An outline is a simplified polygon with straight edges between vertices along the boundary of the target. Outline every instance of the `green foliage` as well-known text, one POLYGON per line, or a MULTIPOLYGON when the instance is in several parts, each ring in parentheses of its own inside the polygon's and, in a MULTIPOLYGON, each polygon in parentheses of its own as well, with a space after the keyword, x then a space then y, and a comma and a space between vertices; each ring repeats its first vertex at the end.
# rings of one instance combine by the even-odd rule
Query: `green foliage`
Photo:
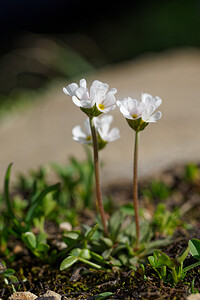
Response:
POLYGON ((175 259, 171 258, 166 254, 158 250, 154 251, 153 255, 148 257, 148 260, 151 266, 155 271, 158 275, 159 279, 165 282, 171 282, 176 285, 177 283, 185 277, 187 272, 192 269, 200 265, 200 240, 196 239, 191 239, 188 243, 188 247, 178 256, 175 259), (187 257, 189 253, 190 252, 192 256, 198 260, 197 262, 190 265, 184 268, 184 262, 187 257))
POLYGON ((56 184, 51 186, 47 186, 40 191, 37 190, 37 186, 36 181, 34 186, 35 188, 31 196, 29 204, 26 208, 26 212, 23 217, 23 219, 19 219, 16 215, 14 210, 12 201, 10 197, 9 188, 10 177, 12 164, 10 164, 7 169, 4 182, 4 194, 3 199, 7 209, 3 216, 1 225, 0 238, 2 243, 1 250, 5 252, 8 251, 7 246, 7 241, 10 235, 12 235, 16 238, 24 242, 24 243, 31 252, 38 257, 43 260, 45 259, 45 255, 49 249, 49 246, 46 242, 46 235, 44 232, 44 218, 53 208, 51 204, 41 205, 45 203, 45 196, 50 204, 49 198, 55 192, 59 189, 60 185, 56 184), (40 232, 36 237, 32 230, 36 223, 38 224, 38 228, 40 232))
POLYGON ((199 168, 196 164, 192 163, 185 165, 185 171, 184 178, 187 182, 188 181, 192 183, 196 183, 195 182, 200 179, 200 172, 199 168))
POLYGON ((177 208, 173 209, 173 211, 171 211, 167 210, 166 205, 162 203, 159 203, 157 207, 153 217, 153 224, 155 227, 155 231, 158 231, 161 235, 166 236, 172 235, 177 227, 181 224, 180 218, 181 216, 180 210, 177 208))
POLYGON ((126 267, 130 269, 134 269, 138 266, 139 262, 144 261, 146 256, 153 252, 155 247, 160 248, 170 243, 170 238, 160 240, 152 241, 153 234, 151 222, 145 221, 141 223, 141 230, 140 249, 134 250, 136 239, 136 234, 135 225, 132 220, 132 215, 131 217, 126 214, 119 211, 117 211, 112 214, 108 223, 108 228, 109 234, 106 238, 103 233, 103 229, 96 224, 93 228, 83 225, 81 231, 74 231, 63 233, 63 239, 67 246, 65 254, 67 250, 68 255, 61 264, 60 269, 63 270, 78 262, 83 262, 87 264, 91 263, 95 263, 97 268, 126 267), (82 253, 80 249, 87 249, 87 258, 80 256, 82 253))
POLYGON ((0 281, 2 280, 4 281, 6 285, 11 285, 13 292, 16 292, 14 285, 14 283, 18 282, 19 281, 17 277, 13 274, 15 274, 15 270, 10 268, 8 268, 6 267, 6 263, 4 261, 0 261, 0 281))
POLYGON ((142 195, 146 198, 150 200, 156 200, 154 199, 161 201, 166 199, 171 195, 171 191, 169 186, 164 183, 163 181, 154 180, 152 181, 151 181, 147 188, 143 188, 142 191, 142 195))

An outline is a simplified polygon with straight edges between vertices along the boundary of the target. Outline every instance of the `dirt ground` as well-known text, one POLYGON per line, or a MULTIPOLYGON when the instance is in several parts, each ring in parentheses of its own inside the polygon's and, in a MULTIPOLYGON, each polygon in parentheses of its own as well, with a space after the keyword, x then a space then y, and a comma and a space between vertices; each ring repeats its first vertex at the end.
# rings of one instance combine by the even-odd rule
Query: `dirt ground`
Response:
MULTIPOLYGON (((199 161, 200 153, 200 122, 200 51, 192 48, 171 50, 157 54, 149 54, 132 61, 125 62, 118 65, 104 68, 86 76, 89 84, 96 79, 109 83, 110 87, 118 88, 117 99, 129 96, 133 98, 139 99, 142 92, 147 92, 164 100, 160 109, 163 114, 162 120, 154 124, 150 124, 140 136, 139 168, 140 176, 146 176, 178 163, 193 161, 199 161)), ((61 163, 66 163, 69 157, 73 155, 80 159, 85 157, 82 146, 72 140, 71 130, 75 125, 83 123, 85 116, 62 91, 62 87, 70 82, 60 82, 49 89, 41 99, 22 112, 17 112, 6 117, 0 124, 0 139, 1 143, 0 160, 0 175, 1 183, 7 167, 10 162, 14 162, 12 180, 18 172, 25 172, 30 169, 34 169, 41 165, 54 161, 61 163)), ((128 126, 117 107, 113 112, 114 118, 113 126, 119 127, 121 134, 121 139, 108 145, 101 153, 101 158, 104 163, 101 175, 102 183, 131 180, 132 176, 132 164, 134 133, 128 126)))

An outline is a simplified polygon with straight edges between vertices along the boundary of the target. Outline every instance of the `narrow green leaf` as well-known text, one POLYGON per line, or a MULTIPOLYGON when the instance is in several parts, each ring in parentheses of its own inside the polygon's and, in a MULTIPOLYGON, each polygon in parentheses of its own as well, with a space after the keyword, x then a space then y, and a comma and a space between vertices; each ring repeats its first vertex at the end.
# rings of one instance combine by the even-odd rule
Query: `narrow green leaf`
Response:
POLYGON ((4 181, 4 199, 6 203, 8 211, 8 212, 11 218, 16 219, 16 218, 13 212, 11 203, 9 193, 9 188, 10 178, 11 170, 13 163, 10 163, 7 169, 4 181))
POLYGON ((191 239, 189 242, 189 248, 191 253, 193 257, 199 260, 200 260, 200 240, 196 239, 191 239))
POLYGON ((42 199, 49 193, 55 191, 59 189, 60 185, 58 182, 57 184, 50 186, 44 189, 34 200, 28 211, 25 219, 25 223, 29 223, 32 218, 33 218, 35 211, 38 206, 39 205, 40 205, 42 199))
POLYGON ((179 263, 182 264, 188 255, 188 254, 190 250, 189 245, 188 246, 177 258, 176 258, 179 263))
POLYGON ((94 299, 97 300, 101 300, 105 299, 110 296, 114 294, 111 292, 104 292, 102 293, 101 293, 97 295, 96 295, 94 299))
POLYGON ((73 256, 69 256, 63 260, 60 266, 60 271, 62 271, 68 268, 78 261, 78 257, 73 256))
POLYGON ((90 240, 92 237, 94 233, 95 233, 99 226, 99 224, 96 224, 90 231, 89 229, 89 233, 88 231, 85 236, 87 240, 90 240))
POLYGON ((194 268, 200 265, 200 261, 199 261, 195 263, 186 267, 183 269, 183 273, 185 273, 194 268))

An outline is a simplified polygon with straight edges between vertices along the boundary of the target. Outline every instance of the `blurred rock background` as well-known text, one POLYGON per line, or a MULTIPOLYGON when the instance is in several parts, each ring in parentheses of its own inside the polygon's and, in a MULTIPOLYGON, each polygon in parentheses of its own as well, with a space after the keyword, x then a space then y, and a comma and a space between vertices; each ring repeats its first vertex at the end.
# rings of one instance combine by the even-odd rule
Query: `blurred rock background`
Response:
MULTIPOLYGON (((97 3, 89 1, 49 0, 34 1, 10 0, 2 2, 0 14, 0 31, 1 37, 0 60, 0 138, 1 142, 0 161, 0 177, 2 181, 7 166, 12 160, 14 164, 14 174, 36 168, 42 164, 54 161, 66 163, 71 154, 83 158, 84 152, 81 146, 71 140, 71 131, 74 126, 83 122, 85 117, 62 92, 62 86, 83 77, 87 78, 90 84, 94 79, 99 79, 118 89, 117 99, 127 96, 140 98, 141 92, 148 92, 163 98, 163 118, 159 123, 150 125, 141 136, 140 167, 140 175, 148 175, 162 168, 190 160, 198 161, 200 150, 199 127, 200 81, 200 0, 164 0, 122 1, 124 2, 102 1, 97 3)), ((100 154, 105 164, 103 168, 103 181, 122 180, 132 177, 132 133, 117 110, 114 111, 115 121, 113 125, 120 128, 122 135, 121 140, 111 144, 100 154)))

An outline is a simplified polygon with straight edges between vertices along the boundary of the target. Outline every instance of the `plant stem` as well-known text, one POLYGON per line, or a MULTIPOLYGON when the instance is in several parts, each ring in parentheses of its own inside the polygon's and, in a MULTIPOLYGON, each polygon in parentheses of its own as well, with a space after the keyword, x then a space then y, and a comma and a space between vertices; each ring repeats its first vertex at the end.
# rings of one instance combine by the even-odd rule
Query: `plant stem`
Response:
POLYGON ((135 135, 135 141, 134 154, 133 171, 133 202, 135 214, 136 235, 136 241, 135 250, 137 250, 139 245, 140 234, 139 223, 138 205, 138 133, 136 130, 135 135))
POLYGON ((94 163, 95 174, 96 188, 96 195, 98 208, 100 213, 103 226, 104 230, 104 233, 107 237, 108 233, 106 221, 105 213, 102 201, 100 183, 99 168, 98 149, 98 145, 96 129, 93 121, 93 117, 91 117, 89 118, 90 122, 90 126, 92 135, 93 145, 94 163))

